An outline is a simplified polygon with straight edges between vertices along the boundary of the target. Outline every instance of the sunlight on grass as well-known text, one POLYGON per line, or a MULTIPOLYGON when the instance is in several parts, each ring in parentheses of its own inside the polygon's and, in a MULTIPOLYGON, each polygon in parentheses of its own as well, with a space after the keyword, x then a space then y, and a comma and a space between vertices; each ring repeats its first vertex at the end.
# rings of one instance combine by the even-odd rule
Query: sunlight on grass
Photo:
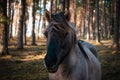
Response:
POLYGON ((43 55, 35 55, 37 56, 30 55, 26 56, 24 59, 20 59, 23 61, 36 60, 43 59, 45 55, 46 54, 41 54, 43 55))
POLYGON ((0 44, 0 52, 2 52, 2 50, 3 46, 0 44))
POLYGON ((11 59, 12 56, 8 55, 6 56, 4 56, 0 57, 0 59, 11 59))

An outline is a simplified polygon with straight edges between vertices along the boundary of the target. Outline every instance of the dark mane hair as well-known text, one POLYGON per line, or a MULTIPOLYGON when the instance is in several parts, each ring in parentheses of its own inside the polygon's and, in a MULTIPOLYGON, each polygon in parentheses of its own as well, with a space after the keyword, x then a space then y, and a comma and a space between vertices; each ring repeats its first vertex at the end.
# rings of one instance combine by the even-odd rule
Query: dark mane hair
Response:
POLYGON ((67 20, 64 15, 64 12, 59 12, 61 13, 53 14, 51 16, 51 23, 53 20, 53 24, 58 25, 54 27, 59 27, 59 28, 61 32, 61 33, 65 31, 66 33, 67 31, 67 35, 68 33, 71 37, 73 45, 75 43, 77 39, 76 38, 76 31, 73 25, 71 25, 73 24, 68 21, 67 20))

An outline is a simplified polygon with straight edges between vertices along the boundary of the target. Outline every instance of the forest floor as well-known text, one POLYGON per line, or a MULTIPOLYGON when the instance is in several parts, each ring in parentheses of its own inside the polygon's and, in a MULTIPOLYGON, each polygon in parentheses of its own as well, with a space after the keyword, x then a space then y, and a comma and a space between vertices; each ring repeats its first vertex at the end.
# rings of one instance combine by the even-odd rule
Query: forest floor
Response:
MULTIPOLYGON (((46 45, 45 47, 46 41, 42 39, 41 39, 36 41, 37 45, 33 46, 30 45, 30 41, 26 42, 29 44, 25 46, 24 45, 24 50, 22 51, 17 50, 16 47, 16 41, 14 40, 10 40, 9 43, 9 47, 10 55, 6 56, 1 56, 0 59, 0 80, 48 80, 48 75, 47 71, 44 66, 43 60, 46 52, 46 45)), ((111 47, 112 43, 112 41, 108 40, 104 41, 101 41, 101 43, 95 43, 95 41, 88 41, 94 44, 98 49, 99 53, 99 58, 102 68, 102 80, 120 80, 120 51, 118 52, 117 53, 113 47, 111 47)))

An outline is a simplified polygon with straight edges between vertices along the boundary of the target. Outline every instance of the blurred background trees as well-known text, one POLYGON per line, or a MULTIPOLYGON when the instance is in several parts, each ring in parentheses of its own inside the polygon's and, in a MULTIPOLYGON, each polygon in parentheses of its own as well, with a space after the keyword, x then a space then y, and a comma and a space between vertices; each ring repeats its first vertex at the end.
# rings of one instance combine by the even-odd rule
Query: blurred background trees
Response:
POLYGON ((71 18, 70 20, 74 25, 76 27, 78 39, 96 40, 97 42, 101 42, 101 40, 113 40, 113 45, 110 46, 115 46, 119 51, 120 39, 120 0, 0 0, 0 42, 3 47, 2 49, 2 53, 6 55, 7 54, 9 54, 8 45, 10 39, 17 39, 17 48, 21 50, 24 49, 24 44, 27 44, 27 39, 29 38, 31 41, 31 45, 36 45, 36 39, 43 37, 43 34, 42 33, 46 27, 47 22, 46 22, 44 14, 45 9, 47 9, 52 13, 57 13, 61 11, 65 12, 63 11, 69 10, 71 14, 71 18))

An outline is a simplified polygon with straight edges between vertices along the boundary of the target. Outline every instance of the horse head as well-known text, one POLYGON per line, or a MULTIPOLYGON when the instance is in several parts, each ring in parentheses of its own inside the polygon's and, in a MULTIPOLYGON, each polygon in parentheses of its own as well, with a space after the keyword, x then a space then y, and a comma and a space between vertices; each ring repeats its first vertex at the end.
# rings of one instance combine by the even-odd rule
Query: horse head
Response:
POLYGON ((69 11, 64 13, 62 12, 55 14, 50 14, 49 11, 46 10, 45 14, 46 16, 47 22, 48 20, 48 25, 44 33, 45 37, 46 35, 47 41, 47 53, 44 60, 45 62, 46 67, 49 72, 52 73, 56 72, 60 64, 69 53, 72 47, 75 45, 76 41, 76 34, 75 30, 69 23, 70 17, 70 13, 69 11))

